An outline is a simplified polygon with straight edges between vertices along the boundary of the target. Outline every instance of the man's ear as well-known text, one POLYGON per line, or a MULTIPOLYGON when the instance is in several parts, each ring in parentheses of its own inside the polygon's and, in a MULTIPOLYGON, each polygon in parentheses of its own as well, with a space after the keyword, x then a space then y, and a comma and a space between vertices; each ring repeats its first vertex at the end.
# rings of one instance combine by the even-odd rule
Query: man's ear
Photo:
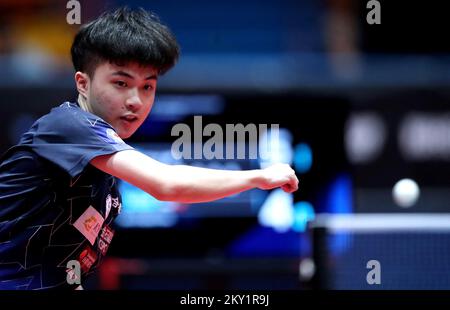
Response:
POLYGON ((87 98, 87 96, 89 89, 89 78, 88 74, 78 71, 75 74, 75 80, 77 89, 79 93, 80 94, 85 98, 87 98))

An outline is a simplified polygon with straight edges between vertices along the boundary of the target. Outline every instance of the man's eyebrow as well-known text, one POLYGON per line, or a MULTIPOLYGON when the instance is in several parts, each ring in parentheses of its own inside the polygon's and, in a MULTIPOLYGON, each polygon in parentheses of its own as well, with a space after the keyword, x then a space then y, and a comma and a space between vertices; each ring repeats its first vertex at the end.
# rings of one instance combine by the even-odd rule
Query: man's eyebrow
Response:
MULTIPOLYGON (((123 76, 132 79, 134 79, 134 76, 126 72, 122 71, 117 71, 112 74, 112 75, 117 76, 123 76)), ((156 73, 145 78, 145 80, 149 80, 152 79, 157 80, 157 76, 156 73)))
POLYGON ((158 75, 155 74, 151 75, 144 79, 147 80, 151 80, 149 79, 157 80, 157 76, 158 75))

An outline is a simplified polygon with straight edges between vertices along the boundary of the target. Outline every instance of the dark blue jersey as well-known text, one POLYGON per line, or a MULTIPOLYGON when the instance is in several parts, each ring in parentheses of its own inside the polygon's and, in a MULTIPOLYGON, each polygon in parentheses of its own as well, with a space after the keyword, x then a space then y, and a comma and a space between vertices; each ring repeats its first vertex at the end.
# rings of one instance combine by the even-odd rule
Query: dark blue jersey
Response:
POLYGON ((85 276, 93 272, 105 255, 114 233, 112 222, 120 212, 121 202, 115 178, 88 164, 94 157, 132 148, 121 140, 111 126, 100 118, 83 110, 76 104, 66 102, 35 122, 28 132, 23 135, 18 145, 14 146, 5 153, 0 164, 0 289, 17 289, 74 288, 67 282, 68 272, 71 279, 77 276, 73 269, 67 268, 69 261, 74 260, 80 264, 81 284, 85 276))

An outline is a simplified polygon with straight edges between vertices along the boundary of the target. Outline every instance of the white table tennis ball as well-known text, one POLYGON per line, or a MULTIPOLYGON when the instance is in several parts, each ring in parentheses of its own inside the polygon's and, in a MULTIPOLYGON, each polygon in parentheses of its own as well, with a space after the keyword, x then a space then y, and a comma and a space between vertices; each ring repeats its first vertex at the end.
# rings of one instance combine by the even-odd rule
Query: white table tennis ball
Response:
POLYGON ((392 192, 394 201, 398 206, 406 208, 410 207, 414 205, 418 199, 420 194, 420 190, 417 184, 414 180, 405 178, 398 181, 394 186, 392 192))

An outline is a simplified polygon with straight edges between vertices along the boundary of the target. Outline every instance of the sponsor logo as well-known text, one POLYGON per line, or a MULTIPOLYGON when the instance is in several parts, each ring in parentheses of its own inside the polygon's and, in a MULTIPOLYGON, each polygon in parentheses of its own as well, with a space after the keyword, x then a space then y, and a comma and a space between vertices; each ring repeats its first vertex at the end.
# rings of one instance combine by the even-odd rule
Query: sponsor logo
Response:
POLYGON ((121 208, 122 206, 120 202, 119 203, 119 198, 113 198, 112 201, 112 207, 116 209, 117 209, 117 214, 120 214, 121 212, 121 208))
POLYGON ((106 209, 105 215, 105 219, 109 217, 108 216, 111 210, 112 201, 111 201, 112 199, 110 194, 109 194, 106 199, 105 203, 106 209))
POLYGON ((75 221, 74 226, 78 230, 87 238, 92 245, 93 245, 100 231, 104 221, 104 219, 101 215, 96 209, 89 205, 89 208, 75 221))
POLYGON ((98 242, 98 247, 102 255, 105 256, 109 246, 109 244, 102 239, 99 239, 98 242))
POLYGON ((106 134, 108 138, 116 142, 117 143, 124 143, 124 142, 113 129, 108 128, 107 130, 106 128, 106 134))
POLYGON ((114 235, 114 230, 108 227, 110 226, 106 226, 102 229, 101 234, 101 238, 105 240, 108 244, 109 243, 111 242, 114 235))
POLYGON ((89 271, 89 270, 95 262, 97 259, 97 255, 88 245, 81 253, 79 257, 79 260, 81 268, 82 271, 85 272, 89 271))
POLYGON ((120 202, 119 203, 119 198, 113 198, 112 200, 112 204, 113 208, 117 208, 119 206, 120 202))
POLYGON ((124 142, 112 128, 106 128, 102 125, 97 124, 97 120, 94 124, 89 120, 87 120, 91 123, 92 127, 91 127, 98 136, 108 143, 113 144, 124 144, 124 142))
POLYGON ((100 237, 98 241, 98 247, 103 256, 105 255, 111 242, 114 235, 114 230, 112 230, 107 224, 102 230, 100 234, 100 237))
POLYGON ((85 220, 83 224, 85 228, 88 232, 93 230, 97 230, 97 229, 99 225, 97 222, 97 218, 96 220, 95 216, 91 216, 85 220))

